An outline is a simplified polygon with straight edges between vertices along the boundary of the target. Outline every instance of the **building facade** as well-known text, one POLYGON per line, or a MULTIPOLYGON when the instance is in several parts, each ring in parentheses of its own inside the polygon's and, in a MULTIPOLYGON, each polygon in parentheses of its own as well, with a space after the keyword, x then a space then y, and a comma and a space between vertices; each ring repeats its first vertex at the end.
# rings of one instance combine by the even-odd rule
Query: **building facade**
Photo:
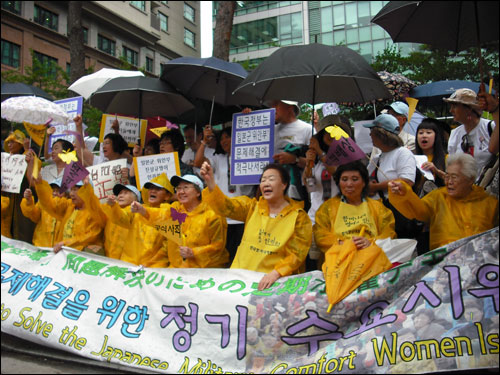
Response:
MULTIPOLYGON (((381 27, 370 22, 373 16, 377 14, 388 1, 239 1, 234 15, 230 51, 230 61, 257 63, 282 46, 306 44, 317 42, 328 45, 344 45, 361 54, 370 64, 375 56, 393 43, 390 37, 381 27)), ((403 55, 416 48, 417 44, 407 43, 398 43, 403 55)), ((214 22, 217 8, 214 4, 214 22)))
MULTIPOLYGON (((84 30, 85 68, 93 66, 95 72, 103 67, 116 68, 123 64, 119 57, 124 57, 132 66, 145 69, 150 76, 161 76, 161 64, 181 56, 193 56, 197 57, 201 56, 200 33, 200 1, 82 1, 82 25, 84 30)), ((19 69, 23 74, 27 65, 31 67, 32 61, 30 50, 34 51, 34 57, 43 62, 52 60, 68 72, 71 66, 68 37, 68 2, 52 1, 2 1, 1 27, 2 69, 19 69)))

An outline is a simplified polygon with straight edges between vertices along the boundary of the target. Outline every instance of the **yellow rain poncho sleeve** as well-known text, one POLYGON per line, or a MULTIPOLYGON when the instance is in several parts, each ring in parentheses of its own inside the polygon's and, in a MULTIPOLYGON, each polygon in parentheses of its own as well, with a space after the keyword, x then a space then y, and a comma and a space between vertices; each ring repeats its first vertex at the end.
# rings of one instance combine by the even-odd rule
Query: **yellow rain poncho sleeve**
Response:
POLYGON ((276 218, 270 218, 269 209, 266 199, 262 198, 258 201, 245 196, 232 198, 227 198, 217 186, 211 193, 207 188, 203 192, 203 199, 216 213, 237 220, 245 222, 245 228, 242 240, 237 252, 231 268, 239 268, 268 273, 275 270, 282 276, 286 276, 304 271, 304 263, 312 241, 312 224, 307 214, 303 209, 303 203, 294 201, 286 197, 289 203, 276 218))
POLYGON ((9 210, 10 198, 2 195, 1 198, 1 234, 6 237, 11 238, 12 238, 11 232, 11 228, 12 217, 9 212, 9 210))
POLYGON ((159 267, 163 268, 168 267, 169 264, 166 247, 167 241, 165 237, 154 228, 148 225, 142 220, 140 215, 131 212, 130 206, 122 208, 117 204, 111 206, 109 219, 113 223, 127 231, 126 241, 121 254, 120 259, 127 262, 146 267, 159 267))
POLYGON ((399 180, 403 185, 404 196, 392 193, 389 188, 389 200, 398 211, 409 219, 416 219, 428 223, 430 227, 430 248, 435 249, 462 238, 486 231, 498 225, 498 200, 485 192, 483 188, 473 185, 472 190, 465 198, 457 199, 450 197, 445 187, 434 190, 420 199, 405 182, 399 180))
POLYGON ((226 267, 229 260, 229 255, 225 247, 227 231, 227 224, 226 219, 218 215, 205 204, 202 202, 192 212, 187 212, 180 202, 175 202, 171 205, 166 204, 159 208, 146 208, 150 217, 145 221, 150 225, 159 225, 171 219, 171 207, 179 212, 187 215, 185 220, 181 227, 182 233, 185 237, 185 246, 189 247, 193 250, 194 257, 183 260, 179 251, 179 245, 173 241, 168 240, 168 258, 170 262, 170 267, 177 268, 222 268, 226 267))
MULTIPOLYGON (((43 247, 53 247, 56 239, 61 237, 61 222, 42 210, 40 202, 31 205, 27 205, 27 201, 24 197, 21 203, 21 208, 23 215, 30 219, 32 221, 37 224, 33 234, 33 245, 43 247)), ((53 198, 57 200, 61 198, 53 198)))
MULTIPOLYGON (((316 214, 315 221, 313 228, 315 242, 322 252, 326 253, 333 244, 337 244, 341 241, 351 238, 351 236, 347 237, 337 232, 334 224, 336 220, 338 210, 342 199, 338 196, 325 201, 319 208, 316 214)), ((375 222, 376 230, 375 236, 370 238, 373 244, 377 239, 396 238, 395 227, 395 220, 392 212, 379 201, 370 198, 366 198, 371 218, 375 222)))

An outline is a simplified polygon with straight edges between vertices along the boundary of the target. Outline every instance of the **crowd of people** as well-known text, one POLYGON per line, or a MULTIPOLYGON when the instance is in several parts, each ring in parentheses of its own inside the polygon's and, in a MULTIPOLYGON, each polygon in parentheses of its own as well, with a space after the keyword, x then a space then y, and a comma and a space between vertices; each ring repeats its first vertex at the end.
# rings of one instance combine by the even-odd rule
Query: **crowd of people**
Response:
MULTIPOLYGON (((425 118, 418 127, 415 137, 402 131, 409 119, 408 106, 402 102, 395 102, 365 127, 369 129, 374 148, 367 158, 335 167, 325 163, 332 137, 326 129, 330 126, 339 126, 353 139, 354 135, 349 119, 339 115, 328 115, 316 122, 316 128, 298 119, 300 108, 297 102, 277 100, 269 104, 276 110, 274 162, 265 166, 258 186, 231 185, 231 127, 216 132, 209 125, 200 129, 189 125, 182 130, 172 128, 143 146, 138 144, 131 150, 120 135, 117 121, 113 126, 114 132, 105 136, 98 156, 77 137, 74 144, 60 139, 53 144, 51 154, 45 146, 45 164, 37 173, 33 170, 43 164, 29 147, 26 136, 18 130, 10 134, 3 144, 9 154, 25 154, 28 165, 20 194, 2 193, 2 235, 59 251, 65 246, 149 267, 194 268, 239 268, 266 273, 259 282, 259 290, 268 288, 281 277, 321 268, 325 255, 332 246, 351 240, 358 251, 367 251, 376 240, 388 238, 414 238, 418 240, 418 254, 423 253, 464 237, 485 231, 498 225, 498 99, 483 91, 478 94, 468 89, 459 89, 447 99, 455 122, 461 124, 446 135, 441 121, 425 118), (97 198, 88 177, 65 192, 60 191, 65 164, 59 157, 61 152, 74 151, 84 166, 96 165, 110 160, 127 159, 127 167, 121 171, 129 183, 116 185, 104 204, 97 198), (141 192, 135 186, 135 172, 131 167, 133 157, 178 152, 181 176, 160 175, 145 183, 141 192), (156 228, 178 214, 183 215, 181 245, 163 236, 156 228), (481 117, 483 110, 493 114, 493 122, 481 117), (418 163, 415 155, 426 155, 426 162, 418 163)), ((78 116, 74 119, 78 132, 82 133, 82 118, 78 116)))

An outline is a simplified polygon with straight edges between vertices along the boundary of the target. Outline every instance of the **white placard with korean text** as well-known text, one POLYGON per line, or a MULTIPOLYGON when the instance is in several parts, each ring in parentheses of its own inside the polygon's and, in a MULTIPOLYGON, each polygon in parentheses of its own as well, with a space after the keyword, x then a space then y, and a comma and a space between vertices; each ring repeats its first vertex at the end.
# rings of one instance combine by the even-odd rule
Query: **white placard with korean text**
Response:
POLYGON ((136 180, 137 189, 141 190, 144 184, 154 178, 164 173, 170 178, 175 175, 180 176, 180 165, 177 151, 172 153, 168 153, 138 157, 134 157, 133 161, 134 165, 136 180))
POLYGON ((3 151, 1 154, 1 183, 3 192, 16 193, 20 193, 22 181, 27 167, 27 164, 25 160, 25 155, 17 155, 19 154, 12 155, 3 151))
POLYGON ((140 137, 141 140, 141 144, 144 144, 145 135, 147 126, 147 120, 140 120, 136 118, 103 114, 101 122, 101 130, 99 140, 102 143, 105 136, 110 133, 115 133, 111 127, 115 119, 117 119, 119 123, 119 133, 125 140, 128 144, 129 147, 133 147, 137 142, 140 137))
POLYGON ((122 178, 122 170, 127 167, 127 159, 118 159, 88 167, 90 181, 91 181, 94 189, 95 195, 100 199, 101 203, 105 203, 107 195, 113 195, 113 187, 117 184, 130 184, 126 178, 122 178))

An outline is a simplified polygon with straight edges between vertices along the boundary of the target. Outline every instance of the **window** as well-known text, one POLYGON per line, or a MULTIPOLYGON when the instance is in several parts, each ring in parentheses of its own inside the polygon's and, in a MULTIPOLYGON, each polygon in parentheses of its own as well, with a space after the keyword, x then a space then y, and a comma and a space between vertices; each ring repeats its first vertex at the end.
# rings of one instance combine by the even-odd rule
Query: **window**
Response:
POLYGON ((98 49, 109 54, 113 56, 115 56, 115 50, 116 46, 115 42, 101 35, 98 35, 98 49))
POLYGON ((194 23, 195 21, 195 9, 186 3, 184 3, 184 18, 194 23))
POLYGON ((15 68, 18 68, 20 64, 20 46, 2 39, 1 42, 2 58, 1 63, 15 68))
POLYGON ((160 30, 167 32, 168 32, 168 17, 160 12, 158 12, 159 17, 160 21, 160 30))
POLYGON ((49 76, 56 77, 57 75, 57 65, 58 61, 57 59, 47 55, 34 51, 33 56, 33 57, 46 67, 47 67, 49 76))
POLYGON ((34 7, 34 20, 35 22, 40 24, 41 25, 57 31, 58 29, 58 15, 52 12, 40 7, 36 4, 34 7))
POLYGON ((333 30, 333 23, 332 10, 331 6, 326 8, 321 8, 321 32, 325 33, 333 30))
POLYGON ((184 29, 184 43, 193 48, 195 48, 195 33, 194 33, 189 30, 185 28, 184 29))
POLYGON ((138 64, 138 52, 135 51, 124 46, 123 49, 123 55, 129 63, 135 66, 139 65, 138 64))
POLYGON ((2 1, 2 9, 7 10, 11 12, 15 13, 19 15, 21 14, 21 1, 2 1))
POLYGON ((146 6, 145 1, 130 1, 130 4, 139 9, 143 11, 144 13, 146 10, 146 6))
POLYGON ((345 24, 344 7, 343 5, 338 5, 333 7, 334 26, 340 25, 344 25, 345 24))
POLYGON ((88 28, 83 27, 83 38, 84 44, 88 44, 88 28))
POLYGON ((146 57, 146 71, 151 72, 152 74, 153 70, 153 59, 148 57, 146 57))
POLYGON ((66 73, 70 78, 71 74, 71 65, 70 63, 66 63, 66 73))

